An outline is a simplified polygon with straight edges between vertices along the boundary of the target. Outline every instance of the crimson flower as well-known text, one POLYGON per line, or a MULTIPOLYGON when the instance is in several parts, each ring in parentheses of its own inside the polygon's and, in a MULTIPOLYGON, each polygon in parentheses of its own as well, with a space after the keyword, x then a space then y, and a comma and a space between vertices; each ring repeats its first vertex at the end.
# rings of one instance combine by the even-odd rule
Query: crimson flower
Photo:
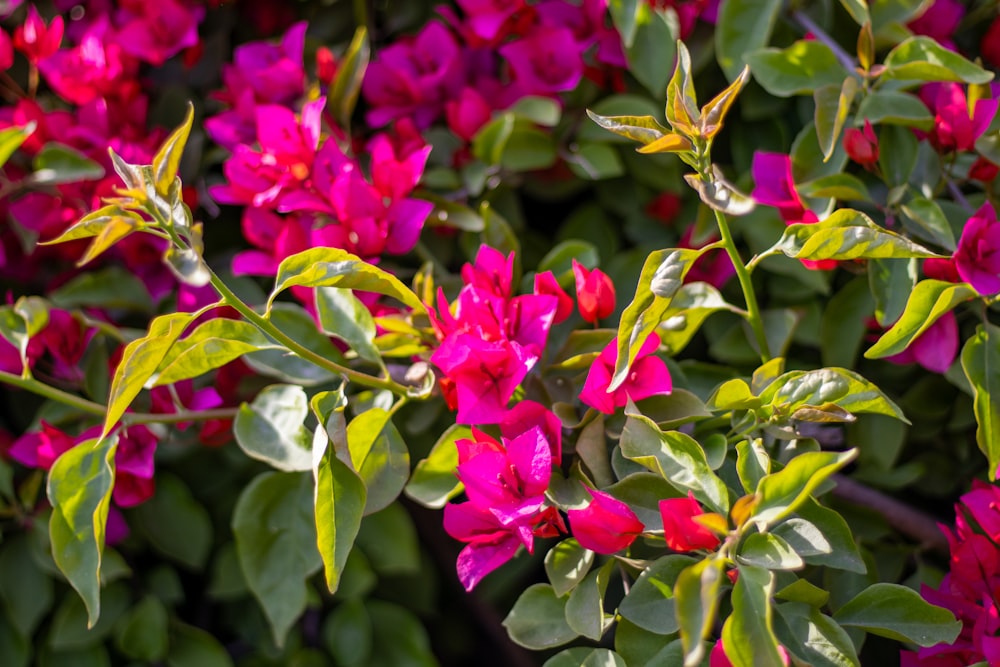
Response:
POLYGON ((878 140, 870 121, 866 120, 863 129, 850 128, 845 131, 843 139, 843 146, 850 159, 863 166, 868 167, 878 162, 879 156, 878 140))
POLYGON ((665 362, 654 354, 660 343, 659 335, 653 333, 644 342, 633 363, 627 380, 612 392, 607 391, 612 379, 617 358, 617 336, 613 339, 602 351, 592 365, 580 394, 581 401, 587 405, 607 414, 613 413, 617 407, 624 407, 629 399, 636 401, 658 394, 669 394, 672 389, 672 381, 665 362))
POLYGON ((688 496, 683 498, 673 498, 661 500, 659 506, 664 526, 664 534, 667 546, 671 549, 678 552, 685 552, 701 549, 713 550, 720 544, 721 540, 717 535, 701 524, 693 520, 697 516, 704 514, 703 510, 689 490, 688 496))
POLYGON ((614 286, 609 276, 599 269, 589 270, 573 258, 572 266, 576 282, 577 301, 581 315, 587 322, 594 323, 611 315, 615 307, 615 291, 614 286))
POLYGON ((585 509, 572 509, 567 511, 571 532, 581 546, 597 553, 611 555, 628 547, 644 529, 644 525, 636 516, 627 504, 602 491, 587 488, 592 500, 585 509))
POLYGON ((991 295, 1000 293, 1000 227, 993 207, 987 202, 980 207, 965 224, 954 257, 956 268, 962 279, 983 295, 991 295))

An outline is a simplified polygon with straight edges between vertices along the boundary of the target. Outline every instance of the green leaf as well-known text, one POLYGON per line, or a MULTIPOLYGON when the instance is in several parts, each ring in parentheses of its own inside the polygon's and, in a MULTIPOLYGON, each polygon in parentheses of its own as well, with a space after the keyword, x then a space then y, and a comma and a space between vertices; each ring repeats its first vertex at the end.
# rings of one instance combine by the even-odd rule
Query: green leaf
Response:
POLYGON ((904 586, 886 583, 877 583, 867 588, 837 610, 834 619, 842 625, 861 628, 873 634, 900 641, 910 642, 922 647, 929 647, 939 643, 949 644, 955 641, 962 628, 962 623, 956 620, 951 611, 930 604, 915 591, 904 586))
POLYGON ((625 168, 620 156, 615 147, 604 143, 581 143, 564 156, 570 169, 577 177, 587 180, 601 180, 615 178, 624 174, 625 168))
POLYGON ((739 563, 772 570, 795 570, 804 566, 804 561, 788 543, 780 537, 771 533, 758 533, 750 535, 743 543, 736 558, 739 563))
POLYGON ((170 649, 166 659, 166 667, 233 667, 233 662, 225 648, 209 633, 198 628, 175 621, 170 628, 170 649))
MULTIPOLYGON (((822 359, 824 365, 850 367, 854 365, 864 337, 867 332, 866 320, 872 312, 874 305, 867 281, 859 277, 851 281, 829 301, 823 312, 820 333, 822 359)), ((872 260, 869 264, 870 269, 875 262, 900 263, 905 260, 872 260)))
POLYGON ((148 380, 155 372, 171 347, 194 317, 194 313, 172 313, 160 316, 151 321, 146 336, 133 341, 126 346, 122 354, 123 362, 118 365, 113 378, 102 436, 106 436, 122 416, 148 380))
POLYGON ((779 640, 789 653, 799 660, 814 667, 860 667, 860 661, 850 637, 838 623, 815 608, 801 603, 777 605, 778 614, 775 619, 775 632, 779 640))
POLYGON ((372 621, 361 600, 348 600, 334 608, 325 621, 322 633, 326 647, 334 657, 336 667, 368 667, 373 648, 373 634, 372 621))
POLYGON ((861 26, 871 21, 868 5, 866 0, 841 0, 841 4, 854 20, 861 26))
MULTIPOLYGON (((248 354, 244 359, 249 366, 260 373, 278 378, 286 382, 308 386, 338 381, 340 375, 304 359, 283 347, 279 349, 266 349, 248 354)), ((314 319, 305 309, 295 304, 286 302, 279 302, 274 304, 269 314, 271 324, 300 344, 327 359, 332 360, 339 364, 345 363, 342 354, 326 335, 319 331, 314 319)))
POLYGON ((643 116, 632 116, 628 115, 616 116, 604 116, 587 109, 588 116, 599 126, 615 134, 641 143, 645 145, 652 143, 670 133, 669 129, 665 127, 651 115, 643 116))
POLYGON ((67 593, 53 615, 47 638, 46 644, 57 651, 77 651, 100 644, 113 630, 118 621, 131 606, 131 595, 126 584, 118 582, 104 588, 101 593, 102 611, 100 620, 92 627, 88 628, 87 621, 87 611, 81 599, 72 592, 67 593))
MULTIPOLYGON (((868 299, 866 305, 871 306, 866 312, 870 313, 874 310, 875 317, 880 326, 890 326, 900 318, 905 308, 906 302, 919 278, 918 262, 911 259, 893 259, 879 260, 875 259, 868 262, 868 288, 874 300, 868 299)), ((854 362, 853 357, 851 362, 835 364, 843 366, 852 366, 854 362)), ((864 326, 865 313, 862 317, 861 326, 864 326)))
MULTIPOLYGON (((76 267, 82 267, 95 259, 123 239, 146 226, 145 223, 130 216, 116 216, 105 220, 85 252, 76 263, 76 267)), ((55 241, 59 242, 66 240, 65 235, 55 241)), ((71 232, 77 228, 72 228, 71 232)), ((83 229, 79 232, 83 234, 83 229)))
POLYGON ((718 290, 710 284, 702 282, 694 282, 683 285, 675 294, 668 309, 664 315, 664 323, 656 330, 661 339, 661 344, 666 347, 669 354, 675 355, 683 349, 697 332, 707 317, 716 312, 724 311, 737 312, 736 308, 727 302, 718 290))
POLYGON ((673 590, 681 571, 695 563, 691 557, 676 555, 669 555, 656 560, 642 572, 620 604, 619 613, 625 618, 645 630, 661 635, 671 635, 678 631, 679 627, 676 615, 673 590))
POLYGON ((267 308, 269 313, 276 297, 283 291, 293 286, 317 287, 322 286, 347 288, 379 293, 396 299, 420 313, 425 312, 425 308, 416 295, 393 275, 341 249, 329 247, 316 247, 285 258, 279 265, 275 281, 276 287, 268 297, 267 308))
POLYGON ((160 363, 156 374, 146 386, 151 387, 172 384, 183 380, 197 377, 252 352, 264 349, 280 349, 253 325, 245 321, 219 317, 205 321, 183 338, 175 342, 160 363))
POLYGON ((0 168, 4 165, 14 153, 34 131, 36 123, 32 121, 23 126, 15 126, 6 128, 0 131, 0 168))
POLYGON ((356 417, 347 425, 347 439, 352 463, 368 491, 364 514, 370 514, 385 508, 398 497, 409 477, 410 465, 407 447, 398 431, 391 421, 391 416, 387 411, 374 407, 356 417))
POLYGON ((322 561, 316 547, 317 539, 314 520, 312 479, 306 474, 269 472, 256 476, 240 495, 233 512, 232 525, 240 567, 252 592, 259 602, 269 622, 275 644, 281 647, 291 626, 305 610, 308 594, 307 579, 321 567, 322 561))
POLYGON ((546 661, 542 667, 627 667, 623 657, 607 649, 598 649, 582 647, 578 647, 561 652, 546 661))
POLYGON ((78 150, 57 142, 49 142, 44 145, 34 158, 32 162, 33 173, 27 178, 28 182, 34 185, 53 185, 101 179, 105 173, 104 167, 88 158, 78 150))
POLYGON ((351 42, 337 64, 337 70, 329 91, 327 104, 337 121, 338 127, 348 130, 370 57, 370 48, 366 28, 362 25, 357 27, 351 42))
POLYGON ((895 233, 878 226, 866 214, 850 209, 839 209, 824 220, 816 223, 800 223, 789 225, 782 237, 772 250, 780 251, 789 257, 814 260, 831 259, 927 257, 941 256, 895 233))
POLYGON ((558 158, 556 144, 551 133, 523 122, 515 124, 504 146, 500 164, 505 168, 512 171, 531 171, 548 168, 554 164, 558 158))
POLYGON ((135 229, 142 229, 145 225, 141 217, 134 212, 125 210, 116 204, 112 204, 98 209, 89 213, 69 227, 59 236, 51 240, 39 242, 41 246, 52 245, 64 242, 98 236, 116 218, 129 218, 128 223, 134 225, 135 229))
POLYGON ((915 197, 902 207, 905 218, 916 226, 919 234, 930 241, 937 243, 949 251, 954 252, 956 245, 953 230, 940 206, 935 202, 922 197, 915 197))
POLYGON ((561 104, 550 97, 532 96, 525 96, 517 100, 509 109, 513 113, 538 125, 545 127, 554 127, 558 125, 562 112, 561 104))
POLYGON ((958 54, 938 44, 933 38, 922 36, 915 36, 904 41, 891 50, 884 60, 885 70, 881 76, 885 78, 942 82, 962 82, 974 84, 984 84, 993 80, 993 74, 969 61, 958 54))
POLYGON ((987 323, 978 327, 975 335, 966 341, 961 354, 962 368, 973 390, 973 405, 977 424, 976 439, 979 447, 987 457, 989 464, 989 479, 996 479, 1000 462, 1000 328, 987 323))
POLYGON ((735 80, 742 70, 748 54, 768 45, 782 5, 781 0, 728 0, 720 5, 715 35, 715 47, 716 59, 729 81, 735 80))
POLYGON ((35 561, 29 539, 22 534, 11 538, 5 538, 0 555, 0 598, 7 617, 20 636, 30 638, 44 616, 49 612, 53 602, 53 579, 47 575, 35 561))
POLYGON ((674 593, 679 630, 684 652, 684 667, 693 667, 700 664, 705 651, 704 639, 708 636, 715 622, 719 604, 719 595, 724 576, 724 560, 711 556, 686 568, 679 574, 674 589, 674 593))
POLYGON ((333 287, 320 287, 316 289, 316 306, 320 326, 324 332, 345 342, 364 360, 381 366, 383 362, 380 354, 373 342, 376 334, 376 326, 370 311, 350 290, 333 287))
POLYGON ((197 502, 183 481, 171 475, 158 473, 156 491, 152 498, 135 508, 134 513, 137 525, 143 534, 158 551, 193 570, 199 570, 204 567, 212 546, 213 531, 210 516, 204 507, 197 502))
POLYGON ((460 439, 468 439, 473 437, 469 426, 454 424, 445 431, 434 445, 426 458, 418 462, 404 490, 407 496, 428 508, 441 509, 452 498, 461 492, 462 486, 455 474, 458 461, 458 451, 455 443, 460 439))
POLYGON ((823 506, 811 498, 797 509, 797 517, 788 520, 774 528, 773 532, 786 540, 807 563, 826 566, 864 575, 867 569, 850 528, 840 514, 823 506))
POLYGON ((573 588, 566 603, 565 614, 568 625, 578 634, 599 642, 608 625, 603 607, 603 602, 612 568, 616 565, 613 560, 609 560, 601 567, 588 573, 577 586, 573 588))
POLYGON ((880 90, 870 92, 862 99, 856 114, 856 124, 861 125, 865 119, 874 124, 892 124, 918 128, 925 130, 930 129, 933 123, 933 117, 927 107, 917 96, 901 91, 880 90))
POLYGON ((759 441, 753 442, 745 440, 737 444, 737 472, 744 489, 747 494, 755 493, 761 480, 769 474, 771 462, 770 458, 759 441))
POLYGON ((715 389, 706 404, 710 410, 717 411, 742 410, 759 408, 762 404, 761 399, 754 394, 746 381, 740 378, 734 378, 725 382, 715 389))
POLYGON ((360 529, 367 493, 364 482, 355 470, 351 461, 347 443, 346 423, 344 412, 347 402, 342 389, 338 391, 321 393, 314 396, 310 404, 327 437, 318 434, 314 437, 311 457, 315 489, 314 501, 317 545, 323 561, 327 586, 332 593, 337 591, 353 545, 360 529))
POLYGON ((663 320, 671 305, 672 299, 682 286, 684 277, 697 258, 702 254, 702 250, 680 249, 670 249, 651 252, 644 263, 633 300, 623 312, 618 329, 618 353, 614 375, 608 389, 612 390, 620 386, 627 379, 630 368, 645 341, 663 320))
POLYGON ((801 184, 795 187, 802 197, 834 198, 844 200, 870 201, 871 197, 865 184, 855 176, 841 173, 822 177, 801 184))
POLYGON ((708 181, 697 174, 686 174, 683 179, 698 193, 701 200, 711 208, 728 215, 737 216, 748 215, 755 207, 756 203, 751 197, 737 190, 733 184, 726 180, 717 166, 713 165, 712 173, 708 181))
POLYGON ((780 97, 811 93, 815 90, 827 85, 834 86, 839 91, 849 73, 844 69, 831 49, 818 40, 798 40, 785 49, 767 48, 755 51, 746 55, 746 62, 750 65, 754 78, 771 94, 780 97))
POLYGON ((188 140, 194 119, 194 109, 193 105, 189 100, 184 121, 173 131, 163 143, 153 159, 152 167, 155 189, 158 194, 163 197, 169 197, 171 189, 176 179, 184 149, 188 140))
POLYGON ((885 125, 880 128, 878 137, 879 155, 879 166, 886 184, 892 187, 906 185, 917 164, 919 143, 911 130, 906 127, 891 125, 885 125))
POLYGON ((115 643, 118 650, 127 657, 149 663, 159 662, 165 658, 168 648, 168 613, 162 602, 152 595, 148 595, 140 602, 129 610, 121 620, 116 629, 115 643))
MULTIPOLYGON (((29 661, 31 654, 31 647, 27 639, 18 632, 4 617, 0 616, 0 655, 4 655, 5 667, 29 667, 29 661)), ((3 147, 4 136, 0 133, 0 151, 3 147)), ((71 667, 80 667, 80 665, 75 665, 71 667)))
POLYGON ((543 650, 556 647, 566 643, 579 636, 566 621, 565 609, 568 598, 556 595, 552 587, 547 584, 534 584, 524 590, 503 622, 511 639, 518 645, 534 650, 543 650))
POLYGON ((626 424, 621 436, 620 447, 624 456, 661 475, 674 486, 682 491, 691 490, 697 499, 711 507, 713 511, 726 514, 729 508, 728 493, 725 483, 712 472, 701 445, 691 437, 678 431, 663 432, 649 418, 628 411, 626 424))
POLYGON ((513 113, 507 112, 498 115, 480 129, 474 138, 471 146, 473 155, 483 162, 491 166, 500 164, 508 141, 514 129, 517 119, 513 113))
POLYGON ((126 268, 118 266, 109 266, 98 270, 82 273, 48 294, 53 305, 63 309, 70 309, 84 307, 96 307, 108 309, 123 309, 149 313, 152 309, 152 300, 146 286, 139 277, 126 268))
POLYGON ((875 344, 864 353, 865 358, 876 359, 897 354, 903 351, 939 318, 960 304, 979 295, 970 285, 963 283, 956 284, 944 281, 930 279, 919 281, 911 292, 901 317, 875 344))
POLYGON ((824 481, 856 457, 858 450, 849 450, 845 452, 807 452, 793 458, 782 470, 765 476, 758 485, 757 492, 760 498, 751 519, 762 530, 773 525, 794 512, 809 499, 811 493, 824 481))
POLYGON ((820 146, 825 160, 830 160, 835 150, 853 101, 859 89, 857 79, 849 76, 843 79, 842 83, 832 83, 815 88, 814 95, 815 106, 814 121, 820 146))
POLYGON ((676 489, 660 475, 655 473, 642 471, 627 474, 616 483, 607 488, 606 492, 628 504, 638 518, 644 525, 647 531, 663 530, 662 516, 659 510, 659 501, 665 498, 678 497, 685 495, 676 489))
POLYGON ((304 471, 312 469, 311 446, 311 432, 303 425, 309 411, 306 393, 301 387, 293 385, 272 385, 262 390, 250 404, 242 404, 234 422, 233 433, 241 449, 249 456, 284 471, 304 471))
POLYGON ((164 253, 163 260, 176 278, 182 283, 194 287, 203 287, 211 281, 211 275, 200 252, 201 248, 188 248, 181 250, 171 244, 164 253))
POLYGON ((365 603, 372 622, 374 634, 372 657, 365 667, 440 667, 434 656, 427 633, 420 619, 407 609, 399 605, 377 600, 370 600, 365 603))
POLYGON ((595 555, 593 551, 583 548, 573 537, 562 541, 555 545, 546 555, 544 563, 546 573, 556 595, 560 597, 573 590, 585 577, 594 561, 595 555))
POLYGON ((829 601, 830 593, 804 579, 796 579, 793 583, 786 586, 775 593, 775 597, 779 599, 795 602, 802 602, 818 608, 823 607, 829 601))
POLYGON ((76 445, 59 456, 50 469, 47 487, 47 496, 53 508, 49 523, 49 534, 55 563, 85 603, 88 619, 88 628, 92 628, 99 618, 101 605, 100 574, 107 519, 115 475, 115 454, 118 440, 116 436, 87 440, 76 445))
POLYGON ((812 371, 792 371, 781 376, 760 395, 772 408, 785 412, 791 412, 804 405, 815 406, 832 403, 852 413, 870 413, 887 415, 908 423, 901 409, 873 384, 855 372, 841 368, 825 368, 812 371))
POLYGON ((765 569, 741 564, 739 568, 739 577, 734 585, 732 600, 733 611, 722 628, 722 640, 726 648, 726 656, 735 667, 784 667, 785 663, 778 649, 778 641, 774 635, 770 599, 774 586, 774 574, 765 569))
POLYGON ((670 75, 669 64, 675 60, 675 41, 677 37, 670 25, 661 13, 655 10, 645 2, 635 3, 635 29, 634 36, 624 48, 628 64, 628 71, 654 96, 660 96, 666 88, 670 75))
MULTIPOLYGON (((395 502, 384 509, 364 518, 356 539, 356 544, 366 555, 378 574, 386 576, 413 575, 420 573, 421 563, 420 548, 416 529, 410 515, 401 503, 395 502)), ((363 508, 362 503, 358 501, 356 509, 359 517, 363 508)), ((341 496, 335 498, 340 501, 341 496)))

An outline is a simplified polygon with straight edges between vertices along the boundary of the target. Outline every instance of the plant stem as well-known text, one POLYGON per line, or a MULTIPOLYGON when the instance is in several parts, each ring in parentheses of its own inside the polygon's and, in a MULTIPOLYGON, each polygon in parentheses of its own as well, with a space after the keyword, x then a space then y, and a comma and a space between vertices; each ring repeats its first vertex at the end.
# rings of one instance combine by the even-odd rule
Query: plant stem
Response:
POLYGON ((244 318, 263 332, 305 360, 334 373, 341 375, 357 384, 371 388, 388 390, 397 395, 406 395, 406 388, 390 378, 377 378, 341 365, 302 345, 279 329, 266 318, 259 314, 247 305, 209 268, 210 282, 227 304, 239 312, 244 318))
MULTIPOLYGON (((24 378, 18 375, 0 371, 0 382, 26 390, 43 397, 99 417, 104 417, 107 412, 106 406, 49 385, 32 378, 24 378)), ((235 417, 237 408, 223 408, 214 410, 194 411, 180 411, 172 413, 126 413, 121 420, 127 424, 142 424, 159 423, 168 424, 189 421, 203 421, 215 419, 226 419, 235 417)))
POLYGON ((750 275, 739 254, 725 216, 721 211, 713 208, 720 233, 721 239, 735 269, 747 306, 747 318, 755 337, 762 362, 765 363, 771 359, 763 324, 761 313, 751 279, 750 275))
POLYGON ((105 406, 46 384, 32 378, 26 378, 10 373, 0 371, 0 382, 27 390, 38 395, 64 404, 94 415, 104 417, 107 411, 105 406))

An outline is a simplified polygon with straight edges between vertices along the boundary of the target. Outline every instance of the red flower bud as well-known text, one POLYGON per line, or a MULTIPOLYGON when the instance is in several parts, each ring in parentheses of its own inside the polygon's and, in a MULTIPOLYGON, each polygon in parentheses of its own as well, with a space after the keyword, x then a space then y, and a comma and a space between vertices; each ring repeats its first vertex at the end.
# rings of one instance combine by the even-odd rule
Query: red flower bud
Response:
POLYGON ((879 157, 878 141, 870 122, 866 120, 863 130, 856 128, 850 128, 846 130, 843 139, 844 148, 850 158, 857 163, 867 167, 876 163, 879 157))
MULTIPOLYGON (((983 157, 979 157, 969 169, 968 178, 973 180, 977 180, 981 182, 986 183, 993 181, 1000 173, 1000 167, 983 157)), ((996 39, 1000 40, 1000 34, 998 34, 996 39)))
POLYGON ((317 50, 316 57, 316 75, 318 80, 325 85, 330 85, 335 78, 337 67, 337 63, 331 50, 326 47, 321 47, 317 50))
POLYGON ((1000 67, 1000 17, 995 18, 983 37, 981 43, 981 53, 983 60, 995 67, 1000 67))
POLYGON ((674 551, 684 552, 700 549, 714 550, 721 542, 717 535, 701 524, 694 521, 693 517, 704 514, 703 510, 690 491, 688 496, 683 498, 672 498, 659 501, 659 507, 663 520, 665 537, 667 546, 674 551))
POLYGON ((64 21, 61 16, 57 16, 47 25, 34 6, 30 5, 28 9, 28 14, 23 25, 18 27, 14 34, 13 44, 15 48, 25 54, 29 61, 35 65, 52 55, 58 50, 61 43, 64 31, 64 21))
POLYGON ((575 279, 578 305, 581 315, 587 322, 596 323, 601 319, 608 317, 615 310, 615 289, 610 277, 599 269, 589 270, 574 259, 572 263, 575 279))

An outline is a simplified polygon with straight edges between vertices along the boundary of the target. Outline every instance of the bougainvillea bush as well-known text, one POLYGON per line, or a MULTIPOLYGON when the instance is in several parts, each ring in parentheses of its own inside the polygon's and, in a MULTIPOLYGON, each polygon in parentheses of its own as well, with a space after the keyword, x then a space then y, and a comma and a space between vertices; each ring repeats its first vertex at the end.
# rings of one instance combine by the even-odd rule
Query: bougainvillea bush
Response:
POLYGON ((0 0, 0 272, 5 294, 0 316, 0 660, 2 665, 349 666, 740 667, 887 665, 942 667, 1000 664, 1000 327, 1000 226, 995 182, 1000 169, 1000 8, 994 0, 783 2, 779 0, 457 0, 453 3, 242 0, 0 0))

